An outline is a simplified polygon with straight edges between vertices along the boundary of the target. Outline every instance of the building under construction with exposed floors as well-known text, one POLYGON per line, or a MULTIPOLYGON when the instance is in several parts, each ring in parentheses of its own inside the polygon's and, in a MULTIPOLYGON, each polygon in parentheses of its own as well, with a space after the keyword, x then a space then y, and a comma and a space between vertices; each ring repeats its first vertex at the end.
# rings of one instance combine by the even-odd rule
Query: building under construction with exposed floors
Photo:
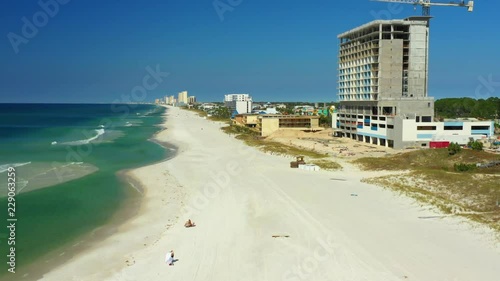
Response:
POLYGON ((338 35, 339 43, 338 68, 338 97, 340 107, 334 117, 333 127, 339 131, 340 135, 361 141, 399 149, 411 146, 425 147, 434 139, 445 139, 447 135, 453 136, 460 135, 478 138, 492 136, 494 128, 492 121, 479 122, 455 121, 449 124, 434 122, 434 99, 428 96, 429 40, 429 17, 422 16, 398 20, 377 20, 338 35))

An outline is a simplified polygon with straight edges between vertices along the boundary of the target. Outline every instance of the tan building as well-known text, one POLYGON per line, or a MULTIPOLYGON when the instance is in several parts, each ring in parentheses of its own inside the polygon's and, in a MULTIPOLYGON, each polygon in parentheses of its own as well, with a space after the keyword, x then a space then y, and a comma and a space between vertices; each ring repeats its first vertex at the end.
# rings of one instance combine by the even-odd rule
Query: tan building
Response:
POLYGON ((189 96, 188 98, 188 102, 189 104, 193 104, 196 103, 196 97, 194 96, 189 96))
POLYGON ((262 115, 258 116, 258 122, 257 127, 259 127, 262 136, 268 136, 276 131, 281 130, 291 130, 312 131, 316 131, 323 130, 323 128, 319 127, 319 116, 305 116, 283 115, 262 115))
POLYGON ((187 91, 183 91, 178 93, 178 97, 177 102, 181 104, 188 104, 188 93, 187 91))
POLYGON ((257 114, 237 114, 239 115, 235 115, 234 122, 235 120, 236 124, 245 126, 250 127, 257 127, 257 126, 259 122, 258 117, 260 116, 257 114))

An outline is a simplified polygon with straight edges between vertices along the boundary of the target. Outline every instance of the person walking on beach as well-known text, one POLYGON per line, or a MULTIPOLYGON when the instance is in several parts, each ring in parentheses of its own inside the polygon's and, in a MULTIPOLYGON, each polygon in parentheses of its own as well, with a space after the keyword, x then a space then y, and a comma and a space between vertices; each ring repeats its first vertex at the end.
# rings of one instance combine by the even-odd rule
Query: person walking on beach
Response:
POLYGON ((174 252, 172 249, 170 252, 166 254, 165 261, 169 266, 173 266, 174 264, 174 252))

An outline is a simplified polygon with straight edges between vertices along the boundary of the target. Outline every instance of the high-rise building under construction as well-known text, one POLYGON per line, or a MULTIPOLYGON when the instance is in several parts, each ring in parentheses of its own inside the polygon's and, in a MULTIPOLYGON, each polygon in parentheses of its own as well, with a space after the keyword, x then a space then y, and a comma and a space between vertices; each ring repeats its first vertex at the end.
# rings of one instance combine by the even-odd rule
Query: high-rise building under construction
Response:
POLYGON ((432 140, 448 135, 462 135, 467 136, 477 134, 489 136, 492 130, 486 126, 455 122, 454 125, 434 122, 434 99, 428 96, 429 52, 429 17, 422 16, 398 20, 376 20, 338 35, 339 43, 338 66, 338 99, 341 105, 334 117, 334 126, 342 136, 374 144, 397 148, 403 148, 409 146, 425 146, 432 140))

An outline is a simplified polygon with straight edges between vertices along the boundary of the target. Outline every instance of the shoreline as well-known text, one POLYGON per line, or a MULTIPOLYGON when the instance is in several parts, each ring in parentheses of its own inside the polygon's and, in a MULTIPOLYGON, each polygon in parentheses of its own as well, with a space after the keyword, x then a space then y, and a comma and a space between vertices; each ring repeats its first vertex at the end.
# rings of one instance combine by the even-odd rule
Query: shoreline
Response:
MULTIPOLYGON (((91 255, 95 251, 110 254, 102 249, 107 247, 117 256, 123 257, 114 264, 114 268, 119 268, 128 266, 134 263, 133 256, 127 254, 141 249, 159 237, 145 236, 145 243, 136 243, 134 246, 126 245, 121 250, 114 247, 110 240, 114 240, 118 236, 125 236, 119 240, 134 240, 134 236, 138 234, 135 230, 138 224, 145 228, 144 222, 141 222, 141 216, 145 213, 152 201, 156 203, 160 200, 163 202, 165 198, 155 198, 157 194, 153 194, 144 182, 136 173, 155 167, 161 166, 178 155, 179 147, 172 143, 162 140, 162 136, 168 135, 168 112, 165 112, 163 122, 157 125, 163 129, 156 133, 147 140, 162 146, 165 150, 169 150, 169 155, 165 158, 159 161, 144 166, 121 170, 116 173, 118 179, 130 186, 128 193, 141 193, 130 197, 126 197, 134 199, 136 205, 133 211, 127 209, 127 204, 132 199, 127 199, 120 208, 118 212, 110 219, 110 223, 102 226, 102 228, 108 229, 107 235, 100 237, 96 237, 93 244, 75 253, 72 259, 87 259, 87 262, 96 264, 90 268, 99 268, 98 256, 91 255), (98 242, 99 238, 103 239, 98 242)), ((52 278, 50 275, 54 272, 63 271, 67 271, 66 266, 70 260, 46 272, 43 277, 36 280, 53 280, 61 277, 52 278)), ((116 272, 105 272, 93 280, 101 280, 114 274, 116 272)), ((173 222, 166 224, 167 228, 174 223, 174 219, 179 216, 173 216, 168 220, 173 222)), ((71 276, 72 270, 64 273, 65 278, 75 278, 71 276)), ((160 228, 157 224, 156 228, 160 228)))
MULTIPOLYGON (((91 251, 98 246, 100 242, 120 232, 120 228, 124 226, 128 221, 139 215, 142 204, 145 188, 139 180, 128 174, 133 170, 165 162, 176 156, 176 147, 166 142, 157 142, 156 136, 166 130, 166 111, 163 115, 162 122, 157 125, 163 128, 152 136, 147 140, 162 146, 168 152, 168 156, 159 161, 156 161, 145 166, 120 170, 115 173, 116 180, 121 183, 125 195, 124 199, 120 204, 115 213, 102 225, 89 232, 82 235, 71 241, 61 245, 40 257, 36 262, 31 263, 23 268, 30 272, 23 274, 20 280, 42 280, 44 276, 52 271, 64 266, 67 261, 77 257, 84 252, 91 251)), ((0 277, 0 280, 9 280, 13 277, 8 274, 0 277)), ((14 279, 18 280, 18 275, 14 275, 14 279)))
POLYGON ((67 280, 75 277, 79 280, 344 280, 372 280, 377 281, 408 280, 496 280, 499 274, 500 248, 492 245, 483 231, 474 231, 460 219, 450 217, 437 219, 431 219, 438 213, 429 206, 421 206, 411 199, 373 185, 360 182, 362 178, 373 173, 361 172, 348 165, 341 171, 326 171, 312 172, 289 168, 289 159, 261 152, 220 131, 220 125, 173 107, 168 113, 168 135, 165 131, 157 137, 167 139, 178 146, 177 156, 170 160, 130 171, 130 175, 141 182, 146 191, 140 212, 115 234, 93 249, 76 257, 64 266, 47 274, 45 280, 67 280), (174 249, 179 260, 173 268, 164 263, 165 254, 174 249), (189 217, 198 224, 195 228, 185 229, 182 222, 189 217), (105 269, 98 266, 103 262, 107 265, 105 269), (470 256, 480 257, 470 261, 470 256))

